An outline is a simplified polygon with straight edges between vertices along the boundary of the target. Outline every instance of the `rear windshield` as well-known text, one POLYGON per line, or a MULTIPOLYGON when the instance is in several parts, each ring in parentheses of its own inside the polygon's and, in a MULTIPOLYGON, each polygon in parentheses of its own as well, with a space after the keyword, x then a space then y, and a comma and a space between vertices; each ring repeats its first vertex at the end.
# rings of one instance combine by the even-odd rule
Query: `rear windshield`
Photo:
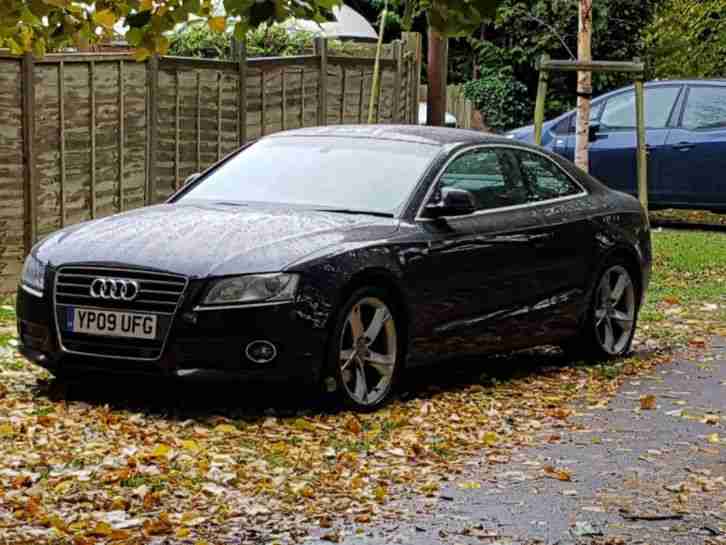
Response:
POLYGON ((269 137, 252 145, 214 171, 200 183, 182 196, 180 200, 198 199, 242 203, 277 203, 325 208, 342 208, 394 214, 398 213, 440 148, 434 145, 387 140, 344 137, 291 137, 269 137))

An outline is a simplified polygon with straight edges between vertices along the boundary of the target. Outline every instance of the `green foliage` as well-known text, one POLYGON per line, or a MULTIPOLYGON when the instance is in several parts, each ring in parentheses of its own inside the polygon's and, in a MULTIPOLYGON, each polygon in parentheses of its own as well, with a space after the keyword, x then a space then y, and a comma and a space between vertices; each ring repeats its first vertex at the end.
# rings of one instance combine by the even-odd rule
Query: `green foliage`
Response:
POLYGON ((496 131, 505 131, 529 123, 531 115, 531 103, 526 86, 516 80, 508 70, 502 69, 497 71, 490 71, 484 74, 480 79, 467 82, 464 86, 465 95, 483 115, 485 125, 489 128, 496 131))
MULTIPOLYGON (((288 33, 285 28, 279 25, 270 25, 264 24, 246 33, 246 49, 248 57, 280 56, 299 55, 312 46, 313 37, 311 33, 304 32, 288 33)), ((169 53, 173 55, 214 58, 231 58, 231 49, 232 35, 231 31, 221 33, 213 31, 205 24, 190 24, 176 32, 172 37, 169 53)))
MULTIPOLYGON (((474 66, 482 73, 507 67, 511 69, 512 77, 526 86, 530 101, 535 99, 538 73, 534 68, 536 61, 544 52, 557 59, 575 58, 577 46, 578 2, 574 0, 501 0, 494 21, 481 27, 477 35, 453 42, 450 48, 450 82, 457 83, 474 78, 474 66)), ((641 31, 652 18, 655 0, 598 0, 593 3, 593 58, 601 60, 631 60, 635 57, 645 55, 641 31)), ((547 117, 553 116, 574 107, 576 83, 575 74, 552 74, 548 94, 547 117)), ((594 91, 599 94, 629 83, 629 76, 620 74, 595 74, 593 78, 594 91)), ((532 114, 530 109, 529 122, 532 114)))
POLYGON ((117 24, 122 20, 127 29, 125 36, 128 42, 136 48, 137 58, 141 60, 156 52, 165 54, 170 46, 166 34, 180 24, 187 23, 191 16, 200 16, 212 31, 225 33, 228 21, 234 21, 234 34, 241 39, 248 29, 285 20, 291 17, 324 22, 333 7, 339 4, 341 0, 313 0, 306 2, 290 0, 223 0, 224 15, 219 15, 212 0, 90 0, 84 3, 68 0, 0 0, 0 47, 8 47, 15 55, 31 51, 41 57, 46 51, 72 43, 79 45, 89 44, 114 35, 117 24))
MULTIPOLYGON (((222 33, 216 32, 200 22, 196 22, 179 29, 170 39, 169 54, 179 56, 227 59, 232 59, 232 30, 222 33)), ((313 49, 314 34, 309 32, 288 33, 282 25, 264 25, 250 30, 246 33, 246 53, 248 57, 290 56, 308 53, 313 49)), ((336 40, 329 40, 328 45, 329 53, 356 56, 368 56, 372 54, 369 46, 336 40)))
POLYGON ((658 8, 653 23, 646 29, 645 36, 651 75, 658 78, 695 77, 722 77, 726 75, 724 60, 726 56, 726 0, 667 0, 658 8))

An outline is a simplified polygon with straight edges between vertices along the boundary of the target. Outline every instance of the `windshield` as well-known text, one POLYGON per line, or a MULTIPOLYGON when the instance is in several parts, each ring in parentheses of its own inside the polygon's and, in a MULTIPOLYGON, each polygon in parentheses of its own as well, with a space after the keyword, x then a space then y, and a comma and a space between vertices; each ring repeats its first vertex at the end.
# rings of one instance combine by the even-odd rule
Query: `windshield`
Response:
POLYGON ((199 199, 232 203, 258 202, 310 206, 318 208, 335 208, 393 214, 398 212, 440 148, 433 145, 387 140, 333 137, 273 137, 259 141, 222 165, 200 183, 182 196, 180 200, 199 199))

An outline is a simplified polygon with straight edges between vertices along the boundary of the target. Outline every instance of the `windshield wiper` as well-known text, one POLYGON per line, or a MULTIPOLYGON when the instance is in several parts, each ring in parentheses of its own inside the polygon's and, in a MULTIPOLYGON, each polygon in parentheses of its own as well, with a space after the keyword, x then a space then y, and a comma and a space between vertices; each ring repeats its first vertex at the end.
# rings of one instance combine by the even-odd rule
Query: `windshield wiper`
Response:
POLYGON ((361 210, 341 208, 316 208, 315 211, 336 213, 358 215, 371 215, 381 217, 386 217, 390 218, 394 217, 394 214, 385 212, 366 210, 361 210))

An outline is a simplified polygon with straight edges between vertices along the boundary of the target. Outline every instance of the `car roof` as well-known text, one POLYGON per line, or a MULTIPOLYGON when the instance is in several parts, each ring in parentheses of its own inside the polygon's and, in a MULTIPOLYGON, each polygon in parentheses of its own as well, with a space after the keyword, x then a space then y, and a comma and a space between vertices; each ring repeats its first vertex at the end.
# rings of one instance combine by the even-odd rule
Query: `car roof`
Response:
POLYGON ((474 130, 414 125, 335 125, 297 129, 274 133, 265 138, 281 138, 294 136, 311 137, 330 137, 363 138, 379 140, 390 140, 430 145, 442 147, 460 144, 485 143, 512 143, 510 140, 488 133, 474 130))
POLYGON ((695 78, 693 79, 675 79, 653 80, 646 83, 647 86, 662 84, 707 84, 726 85, 726 78, 695 78))

